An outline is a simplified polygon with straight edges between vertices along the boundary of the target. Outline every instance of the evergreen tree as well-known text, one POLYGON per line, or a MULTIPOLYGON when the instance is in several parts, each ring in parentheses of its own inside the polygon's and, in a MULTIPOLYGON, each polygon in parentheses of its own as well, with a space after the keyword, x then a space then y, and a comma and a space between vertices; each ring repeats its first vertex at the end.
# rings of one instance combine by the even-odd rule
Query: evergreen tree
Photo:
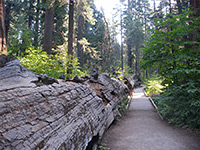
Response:
POLYGON ((77 54, 80 64, 81 67, 83 67, 83 56, 84 58, 83 53, 83 46, 80 42, 80 40, 82 40, 84 36, 84 25, 85 21, 84 14, 84 8, 85 4, 84 0, 80 0, 78 6, 78 15, 79 13, 78 18, 78 32, 77 41, 78 39, 77 47, 78 51, 77 54))
POLYGON ((52 41, 53 25, 54 21, 53 19, 54 15, 53 10, 53 2, 52 4, 51 0, 47 0, 45 12, 44 30, 44 36, 43 47, 45 52, 46 50, 47 54, 51 54, 52 52, 51 53, 52 47, 52 41))
POLYGON ((74 53, 74 44, 73 46, 74 38, 74 0, 69 0, 69 23, 68 38, 68 55, 72 55, 73 57, 74 53))
POLYGON ((4 11, 5 7, 4 9, 5 5, 5 1, 4 0, 0 0, 0 54, 7 54, 7 50, 6 37, 5 21, 4 11))

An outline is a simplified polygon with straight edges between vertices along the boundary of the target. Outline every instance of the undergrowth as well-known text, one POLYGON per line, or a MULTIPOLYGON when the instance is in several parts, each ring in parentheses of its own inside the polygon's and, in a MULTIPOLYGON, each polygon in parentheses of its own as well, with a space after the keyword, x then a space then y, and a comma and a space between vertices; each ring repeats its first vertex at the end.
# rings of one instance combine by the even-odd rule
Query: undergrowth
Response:
POLYGON ((66 78, 72 78, 76 76, 83 76, 84 74, 80 69, 79 63, 77 58, 75 58, 64 53, 58 53, 55 55, 49 55, 45 52, 40 49, 30 48, 26 50, 26 54, 24 57, 20 58, 20 62, 28 69, 36 73, 41 74, 46 74, 51 77, 55 78, 59 78, 61 74, 65 75, 66 78), (66 71, 71 70, 72 70, 72 73, 70 74, 66 71))
POLYGON ((119 110, 120 114, 124 114, 124 113, 127 109, 130 102, 130 99, 128 97, 124 96, 123 100, 120 102, 119 106, 119 110))
POLYGON ((151 78, 145 82, 146 88, 145 86, 145 91, 147 95, 147 96, 152 97, 154 93, 155 94, 159 94, 164 91, 161 90, 165 87, 160 83, 162 83, 162 79, 159 77, 155 76, 151 78))

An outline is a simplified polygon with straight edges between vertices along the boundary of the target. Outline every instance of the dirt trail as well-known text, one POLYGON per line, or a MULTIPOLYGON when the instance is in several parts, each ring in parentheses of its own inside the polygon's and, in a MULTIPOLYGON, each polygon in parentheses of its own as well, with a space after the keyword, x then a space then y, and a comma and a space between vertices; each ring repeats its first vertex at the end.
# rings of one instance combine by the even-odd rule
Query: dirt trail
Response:
POLYGON ((154 109, 149 100, 145 97, 143 93, 142 88, 135 89, 134 97, 130 105, 130 109, 123 118, 109 129, 105 135, 103 139, 104 145, 105 143, 110 150, 200 150, 200 136, 188 130, 183 129, 170 125, 165 121, 162 120, 154 109))

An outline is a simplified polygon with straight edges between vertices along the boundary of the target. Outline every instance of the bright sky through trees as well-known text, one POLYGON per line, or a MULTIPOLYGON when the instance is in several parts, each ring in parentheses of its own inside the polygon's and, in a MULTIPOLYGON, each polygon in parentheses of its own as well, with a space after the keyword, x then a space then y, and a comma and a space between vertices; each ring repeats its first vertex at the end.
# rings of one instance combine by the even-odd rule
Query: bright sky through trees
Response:
POLYGON ((107 1, 103 0, 94 0, 96 6, 98 10, 102 10, 100 9, 102 8, 105 14, 106 18, 109 18, 111 21, 112 17, 113 12, 114 14, 113 8, 119 7, 120 3, 120 0, 105 0, 107 1))
MULTIPOLYGON (((116 13, 116 9, 115 11, 114 8, 117 9, 115 8, 121 9, 119 8, 121 4, 120 5, 120 0, 106 0, 108 1, 102 0, 94 0, 95 6, 96 4, 97 9, 101 11, 101 8, 104 12, 106 17, 109 21, 112 21, 113 17, 112 19, 113 16, 112 15, 116 13)), ((121 38, 119 33, 117 36, 117 38, 118 40, 121 45, 121 38)), ((120 19, 119 16, 119 15, 114 18, 115 21, 120 19)), ((126 3, 126 2, 127 1, 123 2, 126 3)), ((120 33, 120 31, 117 32, 120 33)), ((120 30, 119 28, 118 30, 120 30)))

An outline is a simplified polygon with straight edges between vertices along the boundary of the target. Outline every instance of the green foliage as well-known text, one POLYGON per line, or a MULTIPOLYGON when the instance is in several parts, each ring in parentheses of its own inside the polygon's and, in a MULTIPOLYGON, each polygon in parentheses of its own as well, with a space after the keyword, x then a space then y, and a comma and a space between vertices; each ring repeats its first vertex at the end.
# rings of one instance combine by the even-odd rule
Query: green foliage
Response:
POLYGON ((79 65, 78 58, 73 56, 61 53, 60 52, 59 59, 62 62, 63 66, 62 64, 64 72, 65 73, 63 73, 67 79, 70 79, 75 77, 76 76, 82 76, 86 74, 81 71, 81 67, 79 65), (69 74, 68 71, 70 70, 72 73, 69 74))
POLYGON ((109 73, 112 78, 118 79, 124 82, 125 82, 123 72, 121 71, 121 67, 120 70, 118 70, 114 71, 114 75, 113 73, 109 73))
POLYGON ((98 146, 98 150, 110 150, 110 147, 109 149, 107 145, 108 144, 102 143, 98 146))
POLYGON ((126 65, 124 65, 123 75, 126 77, 130 77, 134 72, 133 69, 126 65))
POLYGON ((162 81, 163 80, 159 77, 155 77, 157 76, 153 77, 149 79, 145 82, 146 88, 145 86, 145 91, 147 95, 147 96, 151 97, 153 93, 154 94, 159 94, 164 91, 161 90, 165 87, 161 85, 162 81))
POLYGON ((175 16, 170 15, 166 16, 161 20, 157 20, 156 23, 157 30, 151 30, 152 35, 151 39, 147 42, 144 51, 142 66, 144 68, 149 68, 153 69, 158 67, 160 71, 160 76, 164 79, 162 84, 168 84, 161 96, 155 99, 155 101, 158 106, 159 110, 163 116, 168 119, 170 123, 174 123, 181 126, 192 128, 200 129, 200 78, 199 80, 200 72, 200 67, 199 62, 200 58, 199 54, 200 48, 200 43, 188 37, 195 34, 196 39, 200 39, 200 35, 196 32, 200 30, 200 27, 198 25, 200 21, 200 18, 195 17, 194 13, 186 9, 182 14, 175 16))
MULTIPOLYGON (((13 31, 13 36, 8 38, 9 39, 8 46, 8 53, 16 56, 22 56, 27 48, 31 46, 32 45, 31 40, 31 32, 26 26, 25 24, 24 27, 19 31, 15 30, 13 31), (16 34, 17 32, 17 36, 16 34)), ((11 35, 12 33, 12 32, 10 33, 11 35)))
POLYGON ((28 48, 30 49, 26 50, 26 54, 22 59, 21 57, 21 62, 25 67, 34 72, 40 74, 47 74, 47 75, 55 78, 59 78, 60 75, 65 73, 64 72, 63 67, 61 65, 58 60, 59 60, 57 55, 53 56, 54 55, 49 55, 45 52, 40 49, 28 48))
POLYGON ((119 106, 118 110, 119 109, 120 114, 123 114, 127 109, 130 102, 130 99, 128 97, 124 97, 122 101, 120 102, 119 106))
MULTIPOLYGON (((193 81, 191 80, 186 83, 182 85, 178 86, 174 85, 167 87, 162 95, 159 97, 154 98, 154 101, 157 105, 160 113, 161 113, 164 118, 168 119, 169 123, 177 124, 178 125, 187 128, 194 128, 200 131, 200 99, 199 101, 200 93, 200 88, 199 84, 195 83, 197 81, 193 81)), ((200 83, 200 81, 198 78, 198 83, 200 83)))
POLYGON ((24 66, 30 70, 39 74, 46 74, 51 77, 58 78, 60 78, 58 77, 63 74, 67 77, 65 78, 72 78, 76 76, 76 75, 80 76, 84 74, 85 73, 81 72, 77 58, 73 58, 72 56, 68 56, 67 54, 59 53, 55 55, 49 55, 45 52, 40 49, 28 48, 30 49, 26 50, 26 54, 22 59, 21 57, 21 62, 24 66), (72 70, 72 74, 68 74, 67 72, 70 68, 72 70))

